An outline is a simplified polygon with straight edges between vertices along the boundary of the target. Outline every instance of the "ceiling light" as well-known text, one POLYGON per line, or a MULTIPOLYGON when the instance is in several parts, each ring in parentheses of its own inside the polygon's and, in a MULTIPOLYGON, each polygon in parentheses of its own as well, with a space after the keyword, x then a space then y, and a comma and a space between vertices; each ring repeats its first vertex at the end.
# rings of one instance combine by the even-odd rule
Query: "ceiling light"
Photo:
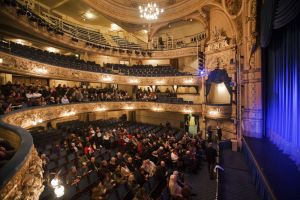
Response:
POLYGON ((45 50, 48 50, 46 51, 54 53, 58 53, 61 51, 59 49, 52 47, 46 47, 45 50))
POLYGON ((112 31, 116 31, 120 30, 120 27, 116 24, 112 23, 114 24, 111 24, 111 29, 112 31))
POLYGON ((164 12, 164 9, 160 9, 158 5, 155 3, 151 3, 153 2, 149 3, 145 5, 139 6, 140 17, 143 18, 145 18, 147 20, 154 20, 158 19, 159 15, 164 12))
POLYGON ((37 67, 33 69, 34 72, 40 74, 47 74, 48 72, 48 70, 46 68, 42 67, 37 67))
POLYGON ((20 39, 16 39, 15 42, 15 43, 23 45, 25 45, 26 42, 24 40, 20 39))
POLYGON ((186 84, 191 84, 195 81, 192 79, 187 79, 183 81, 185 85, 186 84))
POLYGON ((86 11, 83 16, 84 18, 85 20, 85 18, 88 19, 92 19, 96 18, 95 14, 90 11, 86 11))

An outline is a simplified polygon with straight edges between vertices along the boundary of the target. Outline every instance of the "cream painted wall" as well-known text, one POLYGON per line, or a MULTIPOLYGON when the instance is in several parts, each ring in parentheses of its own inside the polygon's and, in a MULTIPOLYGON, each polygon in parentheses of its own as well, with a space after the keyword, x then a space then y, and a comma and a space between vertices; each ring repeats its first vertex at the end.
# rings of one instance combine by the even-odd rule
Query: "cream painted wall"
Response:
POLYGON ((173 40, 174 39, 184 38, 186 36, 190 36, 201 32, 204 31, 204 27, 201 23, 194 20, 194 21, 191 22, 189 21, 172 24, 170 28, 167 26, 159 30, 155 35, 155 37, 159 37, 161 35, 166 35, 173 36, 173 40))
POLYGON ((178 58, 178 60, 179 70, 182 71, 189 72, 193 74, 196 74, 198 69, 198 60, 197 56, 188 56, 190 57, 186 57, 178 58))
POLYGON ((210 30, 215 30, 215 26, 217 29, 221 29, 220 28, 224 30, 226 34, 229 38, 233 38, 235 36, 233 27, 231 25, 229 21, 231 21, 230 20, 223 11, 217 8, 212 8, 210 12, 210 30))
POLYGON ((1 84, 5 84, 10 81, 11 83, 12 81, 12 74, 0 73, 0 78, 1 84))
POLYGON ((201 103, 201 99, 199 94, 194 94, 196 95, 190 94, 177 94, 178 99, 179 98, 183 98, 185 102, 186 101, 193 101, 194 104, 198 104, 201 103))
POLYGON ((173 113, 167 112, 160 112, 148 111, 138 110, 140 111, 136 111, 136 121, 139 122, 152 124, 159 125, 160 123, 164 124, 168 121, 170 122, 172 127, 180 128, 180 124, 181 120, 183 123, 184 119, 184 114, 182 113, 177 113, 171 112, 173 113))
POLYGON ((89 56, 89 60, 94 61, 98 64, 100 64, 102 67, 104 63, 120 63, 120 59, 121 60, 123 59, 118 57, 107 56, 96 54, 90 54, 89 56))
POLYGON ((49 86, 51 87, 55 86, 55 87, 59 84, 68 86, 69 87, 79 87, 81 83, 80 82, 68 81, 62 80, 58 80, 50 79, 49 82, 49 86))
MULTIPOLYGON (((160 65, 168 65, 170 64, 170 60, 168 59, 164 59, 166 60, 142 60, 142 64, 145 65, 151 65, 155 66, 160 65)), ((135 64, 136 62, 135 63, 133 62, 132 64, 135 64)))
POLYGON ((132 96, 133 88, 135 86, 129 85, 118 85, 118 89, 127 91, 128 95, 131 96, 132 96))
POLYGON ((90 116, 90 120, 95 120, 104 119, 104 120, 112 118, 118 118, 122 116, 124 114, 128 115, 127 114, 128 111, 122 110, 118 111, 113 111, 103 112, 99 112, 91 113, 90 116))
POLYGON ((217 104, 229 104, 231 99, 230 93, 228 91, 224 83, 218 83, 220 84, 214 83, 212 83, 211 86, 210 91, 207 97, 207 99, 208 103, 217 104))

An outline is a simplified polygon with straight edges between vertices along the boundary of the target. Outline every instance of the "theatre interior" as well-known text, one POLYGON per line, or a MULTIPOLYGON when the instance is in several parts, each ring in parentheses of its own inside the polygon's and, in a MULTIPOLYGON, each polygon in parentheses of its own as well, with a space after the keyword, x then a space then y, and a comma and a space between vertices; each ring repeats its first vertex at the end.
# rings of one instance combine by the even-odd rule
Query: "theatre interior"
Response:
POLYGON ((174 200, 298 200, 300 196, 300 0, 294 0, 0 0, 0 200, 7 200, 174 200))

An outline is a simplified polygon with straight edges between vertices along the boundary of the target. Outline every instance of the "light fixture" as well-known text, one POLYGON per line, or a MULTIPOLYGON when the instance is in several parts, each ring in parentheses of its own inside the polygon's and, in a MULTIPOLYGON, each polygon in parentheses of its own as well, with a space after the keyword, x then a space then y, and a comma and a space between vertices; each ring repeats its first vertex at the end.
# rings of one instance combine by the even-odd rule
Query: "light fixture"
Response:
POLYGON ((76 112, 72 110, 68 111, 64 111, 61 115, 61 117, 65 117, 72 116, 76 114, 76 112))
POLYGON ((157 80, 155 83, 158 85, 162 85, 165 84, 165 80, 157 80))
POLYGON ((104 107, 98 107, 94 110, 100 112, 108 110, 104 107))
POLYGON ((112 82, 112 77, 107 75, 103 75, 102 77, 102 81, 107 82, 112 82))
POLYGON ((45 50, 49 52, 55 53, 59 53, 61 51, 59 49, 52 47, 46 47, 45 50))
POLYGON ((116 31, 120 30, 120 28, 117 24, 113 23, 111 25, 111 29, 112 31, 116 31))
POLYGON ((184 108, 183 111, 185 113, 189 113, 189 114, 193 112, 192 108, 184 108))
POLYGON ((15 43, 22 45, 25 45, 26 42, 24 40, 20 39, 15 39, 15 43))
POLYGON ((64 186, 62 185, 55 187, 54 192, 57 198, 59 198, 63 196, 64 194, 64 186))
POLYGON ((191 78, 189 79, 187 79, 183 80, 183 83, 186 84, 191 84, 195 81, 191 78))
POLYGON ((156 112, 162 111, 164 110, 160 107, 156 106, 157 107, 153 107, 152 110, 156 112))
POLYGON ((140 16, 141 18, 145 18, 147 20, 154 20, 158 19, 159 15, 164 12, 164 9, 160 9, 158 5, 156 3, 150 2, 152 3, 149 3, 145 5, 139 6, 140 16))
POLYGON ((128 105, 124 107, 124 109, 129 110, 133 110, 135 108, 133 106, 129 105, 128 105))
POLYGON ((0 58, 0 64, 4 63, 3 62, 3 58, 0 58))
POLYGON ((46 68, 42 67, 37 67, 33 69, 34 72, 40 74, 47 74, 48 72, 48 70, 46 68))
POLYGON ((56 178, 55 178, 51 180, 51 183, 52 187, 55 187, 59 185, 59 180, 56 178))
POLYGON ((208 115, 212 117, 218 117, 220 114, 220 109, 216 109, 214 110, 210 110, 208 111, 208 115))
POLYGON ((81 15, 84 21, 87 19, 90 20, 92 20, 96 18, 96 15, 91 11, 89 10, 87 11, 81 15))
POLYGON ((134 84, 136 84, 140 81, 137 79, 131 79, 130 78, 129 83, 134 84))

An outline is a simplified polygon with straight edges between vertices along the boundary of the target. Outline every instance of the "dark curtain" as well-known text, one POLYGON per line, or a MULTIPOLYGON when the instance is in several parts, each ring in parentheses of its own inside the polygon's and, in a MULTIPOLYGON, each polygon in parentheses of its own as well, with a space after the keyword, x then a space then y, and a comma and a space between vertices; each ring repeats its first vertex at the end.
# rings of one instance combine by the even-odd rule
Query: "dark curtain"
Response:
POLYGON ((273 32, 272 40, 269 45, 265 50, 266 65, 266 120, 265 118, 266 133, 267 137, 294 160, 296 164, 300 167, 300 14, 294 20, 284 27, 273 32))
POLYGON ((215 69, 209 73, 208 78, 206 82, 206 96, 208 95, 210 91, 211 85, 212 82, 216 83, 220 83, 224 82, 228 91, 229 91, 230 95, 232 94, 232 89, 230 85, 231 81, 231 79, 228 75, 227 71, 224 69, 215 69))
POLYGON ((285 26, 286 25, 294 19, 300 12, 300 1, 298 0, 262 0, 261 11, 261 17, 260 21, 261 21, 260 29, 261 35, 260 33, 261 39, 260 38, 261 43, 261 47, 267 47, 271 40, 272 36, 273 29, 278 29, 285 26))

